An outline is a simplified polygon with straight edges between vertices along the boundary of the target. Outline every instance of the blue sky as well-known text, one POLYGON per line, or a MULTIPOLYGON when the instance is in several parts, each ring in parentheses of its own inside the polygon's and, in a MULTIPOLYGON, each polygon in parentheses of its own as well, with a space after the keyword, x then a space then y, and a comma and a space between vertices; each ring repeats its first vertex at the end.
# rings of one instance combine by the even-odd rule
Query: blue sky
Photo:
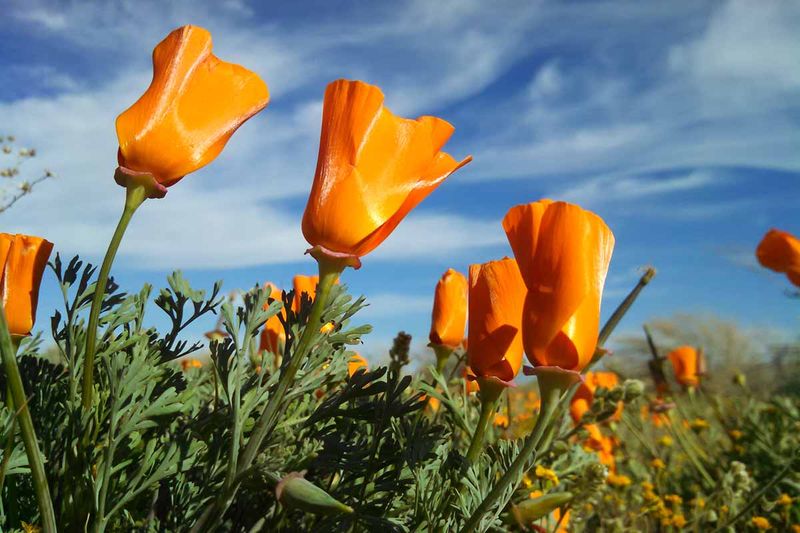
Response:
MULTIPOLYGON (((259 72, 272 90, 269 107, 237 132, 220 158, 172 188, 164 200, 148 202, 138 211, 115 264, 117 277, 128 291, 147 281, 161 287, 170 270, 181 267, 196 287, 207 287, 222 277, 228 290, 270 280, 287 287, 294 273, 313 273, 316 264, 305 255, 300 221, 315 167, 323 90, 328 81, 341 77, 362 79, 380 86, 392 111, 407 116, 438 115, 457 128, 447 148, 457 159, 472 153, 474 162, 451 177, 402 223, 396 232, 355 271, 347 271, 342 280, 372 303, 362 318, 376 327, 363 349, 372 360, 381 360, 393 334, 401 328, 414 334, 416 351, 424 358, 433 287, 443 271, 511 254, 499 222, 509 206, 546 197, 573 201, 600 214, 615 233, 617 243, 602 305, 606 316, 637 280, 641 265, 656 265, 659 274, 619 329, 634 333, 643 321, 680 312, 712 312, 754 328, 773 328, 788 336, 798 330, 798 302, 784 297, 785 278, 757 268, 752 252, 764 232, 774 225, 800 235, 800 5, 792 2, 501 2, 459 1, 259 3, 242 0, 67 2, 10 0, 0 21, 0 112, 1 127, 40 152, 25 168, 32 177, 45 165, 60 175, 3 217, 3 230, 47 236, 66 257, 76 253, 98 262, 116 222, 125 194, 111 179, 116 163, 115 117, 139 97, 150 81, 150 51, 171 29, 184 24, 202 25, 212 32, 216 55, 259 72)), ((38 319, 43 327, 57 302, 54 282, 46 280, 38 319)), ((199 335, 212 324, 201 324, 189 334, 199 335)))

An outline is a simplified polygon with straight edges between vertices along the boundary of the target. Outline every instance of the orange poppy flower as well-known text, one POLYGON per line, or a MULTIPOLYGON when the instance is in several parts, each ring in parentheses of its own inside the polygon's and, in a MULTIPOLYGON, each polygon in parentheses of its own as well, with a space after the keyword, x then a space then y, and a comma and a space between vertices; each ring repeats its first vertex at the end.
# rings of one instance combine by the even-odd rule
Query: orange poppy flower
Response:
POLYGON ((360 368, 364 368, 366 370, 368 367, 368 363, 366 359, 355 351, 353 355, 348 363, 348 375, 352 377, 360 368))
POLYGON ((294 296, 293 303, 293 309, 296 313, 300 308, 301 299, 303 293, 307 294, 311 301, 315 299, 317 286, 319 282, 319 276, 313 275, 296 275, 293 279, 294 296))
POLYGON ((472 370, 469 366, 465 366, 464 370, 462 375, 465 381, 466 392, 468 395, 475 393, 479 391, 479 385, 476 380, 476 376, 472 370))
POLYGON ((431 329, 429 336, 430 342, 435 345, 440 345, 455 349, 463 342, 464 332, 466 324, 468 283, 464 275, 451 268, 446 271, 437 284, 435 290, 431 329))
POLYGON ((269 100, 268 88, 258 75, 238 65, 222 61, 212 54, 212 41, 210 33, 202 28, 188 25, 174 30, 153 50, 153 79, 145 93, 129 108, 117 117, 116 126, 119 143, 118 159, 121 170, 114 178, 124 187, 131 175, 142 174, 152 176, 148 183, 148 197, 164 197, 168 188, 186 175, 208 164, 217 157, 232 134, 247 120, 266 106, 269 100))
POLYGON ((602 292, 614 244, 614 235, 600 217, 573 204, 543 200, 513 207, 504 218, 503 225, 528 289, 522 318, 523 338, 526 355, 534 366, 556 366, 567 370, 580 371, 589 363, 595 351, 598 334, 602 292))
POLYGON ((513 259, 505 258, 502 260, 470 265, 469 274, 469 297, 468 356, 469 366, 477 377, 495 377, 502 381, 509 382, 517 375, 521 366, 523 349, 520 322, 526 291, 517 263, 513 259))
MULTIPOLYGON (((284 328, 280 318, 282 316, 286 318, 286 311, 282 309, 280 311, 268 319, 265 324, 260 335, 259 351, 267 351, 274 354, 281 354, 283 351, 283 346, 286 340, 286 336, 284 328)), ((267 283, 264 288, 270 291, 270 297, 274 300, 280 301, 282 296, 282 291, 273 284, 267 283)))
POLYGON ((35 322, 39 289, 44 271, 53 248, 53 244, 43 238, 18 234, 0 233, 0 266, 2 266, 2 280, 0 290, 8 328, 11 335, 26 336, 30 334, 35 322))
POLYGON ((315 177, 302 223, 303 234, 315 251, 325 255, 348 258, 350 266, 360 267, 359 258, 369 253, 384 241, 407 214, 452 173, 469 162, 470 156, 459 162, 441 150, 454 131, 453 126, 438 117, 426 116, 413 120, 396 116, 384 106, 384 95, 378 87, 360 81, 338 80, 328 84, 324 98, 321 139, 315 177))
POLYGON ((763 238, 756 250, 756 255, 762 266, 780 273, 785 273, 793 284, 800 287, 800 240, 787 232, 771 228, 763 238))
POLYGON ((610 437, 604 436, 597 424, 590 424, 584 427, 590 433, 585 443, 586 448, 596 451, 601 464, 607 466, 611 471, 615 471, 614 442, 610 437))
MULTIPOLYGON (((570 413, 575 423, 579 423, 585 412, 589 410, 593 401, 594 393, 599 387, 611 389, 617 386, 619 379, 617 375, 613 372, 587 372, 584 376, 584 382, 580 384, 571 401, 570 408, 570 413)), ((613 417, 618 420, 622 410, 622 401, 613 417)))
POLYGON ((694 347, 688 346, 681 346, 668 354, 668 358, 672 364, 676 380, 683 386, 697 386, 699 382, 697 371, 698 369, 698 352, 694 347))
POLYGON ((197 359, 193 358, 185 358, 180 361, 180 363, 183 371, 186 372, 191 369, 197 369, 203 367, 203 362, 197 359))

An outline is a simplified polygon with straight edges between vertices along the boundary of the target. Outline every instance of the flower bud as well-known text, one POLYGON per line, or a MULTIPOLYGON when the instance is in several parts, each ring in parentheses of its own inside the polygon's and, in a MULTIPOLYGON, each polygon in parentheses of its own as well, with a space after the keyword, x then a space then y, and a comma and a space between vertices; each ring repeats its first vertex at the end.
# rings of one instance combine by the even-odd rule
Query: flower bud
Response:
POLYGON ((569 452, 570 448, 569 444, 567 442, 560 440, 554 442, 550 449, 555 456, 559 456, 569 452))
POLYGON ((608 391, 607 397, 611 402, 616 403, 624 399, 625 392, 623 388, 619 387, 615 387, 608 391))
POLYGON ((353 513, 353 509, 335 499, 323 490, 304 478, 305 471, 301 472, 294 472, 287 475, 277 484, 275 491, 276 497, 284 507, 302 510, 314 514, 324 515, 342 513, 353 513))
POLYGON ((536 498, 526 500, 516 505, 512 506, 512 512, 518 523, 524 525, 529 524, 548 514, 572 500, 573 494, 569 492, 556 492, 546 494, 536 498))
POLYGON ((644 392, 645 387, 643 382, 639 380, 632 379, 628 379, 623 383, 624 395, 623 401, 626 403, 632 402, 634 400, 642 396, 644 392))

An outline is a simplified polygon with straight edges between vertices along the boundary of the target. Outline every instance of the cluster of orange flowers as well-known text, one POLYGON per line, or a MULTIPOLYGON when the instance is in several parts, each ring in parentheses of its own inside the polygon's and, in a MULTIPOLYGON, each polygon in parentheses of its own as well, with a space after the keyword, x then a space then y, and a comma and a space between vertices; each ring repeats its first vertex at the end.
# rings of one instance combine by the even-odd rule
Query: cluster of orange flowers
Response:
MULTIPOLYGON (((469 279, 450 269, 439 282, 430 338, 434 345, 455 347, 463 342, 464 324, 468 317, 469 366, 476 377, 509 383, 520 371, 523 351, 534 366, 580 371, 590 362, 596 347, 602 291, 614 244, 614 235, 599 216, 570 203, 542 200, 510 208, 502 223, 515 257, 469 266, 469 279)), ((315 177, 301 225, 315 259, 359 268, 361 258, 381 244, 405 216, 448 176, 471 161, 471 156, 458 161, 442 150, 455 129, 440 117, 400 118, 385 107, 381 89, 360 81, 336 80, 325 90, 320 145, 315 177)), ((119 144, 116 182, 127 187, 144 187, 147 198, 159 198, 186 175, 214 161, 237 128, 269 104, 269 88, 258 75, 241 66, 222 61, 213 54, 210 32, 193 25, 176 29, 153 49, 153 80, 142 96, 116 119, 119 144)), ((27 335, 33 327, 39 282, 53 244, 37 237, 2 235, 3 300, 13 335, 27 335)), ((784 274, 800 287, 800 241, 787 233, 772 229, 758 247, 757 256, 763 265, 784 274)), ((277 315, 268 321, 261 338, 261 348, 279 353, 285 333, 277 315)), ((296 278, 296 294, 313 293, 316 278, 296 278)), ((672 362, 678 370, 693 366, 676 362, 689 357, 679 353, 672 362)), ((691 371, 679 370, 679 377, 691 386, 691 371)), ((278 289, 270 284, 272 297, 277 299, 278 289)))
POLYGON ((614 244, 613 234, 599 216, 570 203, 542 200, 512 208, 502 222, 515 257, 469 266, 469 280, 453 269, 447 270, 436 287, 430 337, 431 343, 455 349, 462 343, 465 326, 467 330, 468 366, 478 380, 489 379, 508 384, 516 377, 522 365, 523 351, 535 367, 556 367, 575 372, 581 371, 593 357, 597 341, 602 291, 614 244))

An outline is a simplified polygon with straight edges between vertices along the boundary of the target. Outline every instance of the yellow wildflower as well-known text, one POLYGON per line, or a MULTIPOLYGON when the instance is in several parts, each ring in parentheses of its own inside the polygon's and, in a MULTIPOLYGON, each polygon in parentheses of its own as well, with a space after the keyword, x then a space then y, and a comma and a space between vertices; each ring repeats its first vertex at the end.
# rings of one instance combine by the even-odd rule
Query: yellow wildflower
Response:
POLYGON ((665 447, 671 447, 673 443, 673 439, 668 435, 664 435, 659 439, 658 444, 665 447))
POLYGON ((537 478, 548 480, 554 484, 558 484, 559 480, 556 474, 553 470, 547 468, 541 465, 537 465, 535 470, 535 474, 537 478))
POLYGON ((732 440, 738 440, 742 438, 743 436, 743 432, 737 429, 734 429, 729 431, 729 436, 730 436, 732 440))
POLYGON ((792 533, 800 533, 800 524, 794 524, 790 527, 792 528, 792 533))
POLYGON ((334 330, 335 326, 335 322, 327 322, 327 323, 323 325, 320 329, 320 333, 322 334, 326 334, 334 330))
POLYGON ((618 475, 613 473, 609 473, 606 479, 606 481, 609 485, 617 487, 625 487, 631 485, 631 480, 628 476, 622 475, 618 475))
POLYGON ((690 424, 692 429, 697 431, 708 428, 709 426, 708 422, 705 420, 701 418, 695 418, 690 424))
POLYGON ((788 494, 784 493, 783 492, 776 502, 778 505, 785 506, 789 506, 792 504, 793 500, 788 494))
POLYGON ((756 516, 751 519, 751 524, 755 527, 760 530, 767 530, 772 527, 766 517, 756 516))
POLYGON ((704 508, 705 506, 705 500, 702 498, 698 497, 690 501, 690 505, 691 504, 699 508, 704 508))
POLYGON ((723 514, 727 514, 729 511, 729 509, 727 505, 722 505, 720 508, 720 510, 723 514))
POLYGON ((39 533, 42 529, 38 526, 22 521, 21 525, 24 533, 39 533))
POLYGON ((509 420, 507 416, 503 414, 499 413, 496 413, 494 417, 494 425, 497 426, 504 428, 508 428, 509 424, 509 420))
POLYGON ((682 504, 682 499, 679 495, 675 494, 671 494, 664 496, 664 500, 674 504, 674 505, 678 505, 682 504))
POLYGON ((523 484, 526 489, 531 487, 534 484, 527 473, 523 475, 523 484))
POLYGON ((660 458, 655 458, 650 462, 650 466, 656 469, 664 469, 666 465, 665 464, 660 458))
POLYGON ((650 482, 646 481, 642 483, 642 488, 646 491, 653 491, 654 489, 654 485, 650 482))
POLYGON ((676 514, 672 519, 671 521, 673 526, 674 526, 678 528, 683 528, 686 524, 687 522, 684 516, 680 514, 676 514))

